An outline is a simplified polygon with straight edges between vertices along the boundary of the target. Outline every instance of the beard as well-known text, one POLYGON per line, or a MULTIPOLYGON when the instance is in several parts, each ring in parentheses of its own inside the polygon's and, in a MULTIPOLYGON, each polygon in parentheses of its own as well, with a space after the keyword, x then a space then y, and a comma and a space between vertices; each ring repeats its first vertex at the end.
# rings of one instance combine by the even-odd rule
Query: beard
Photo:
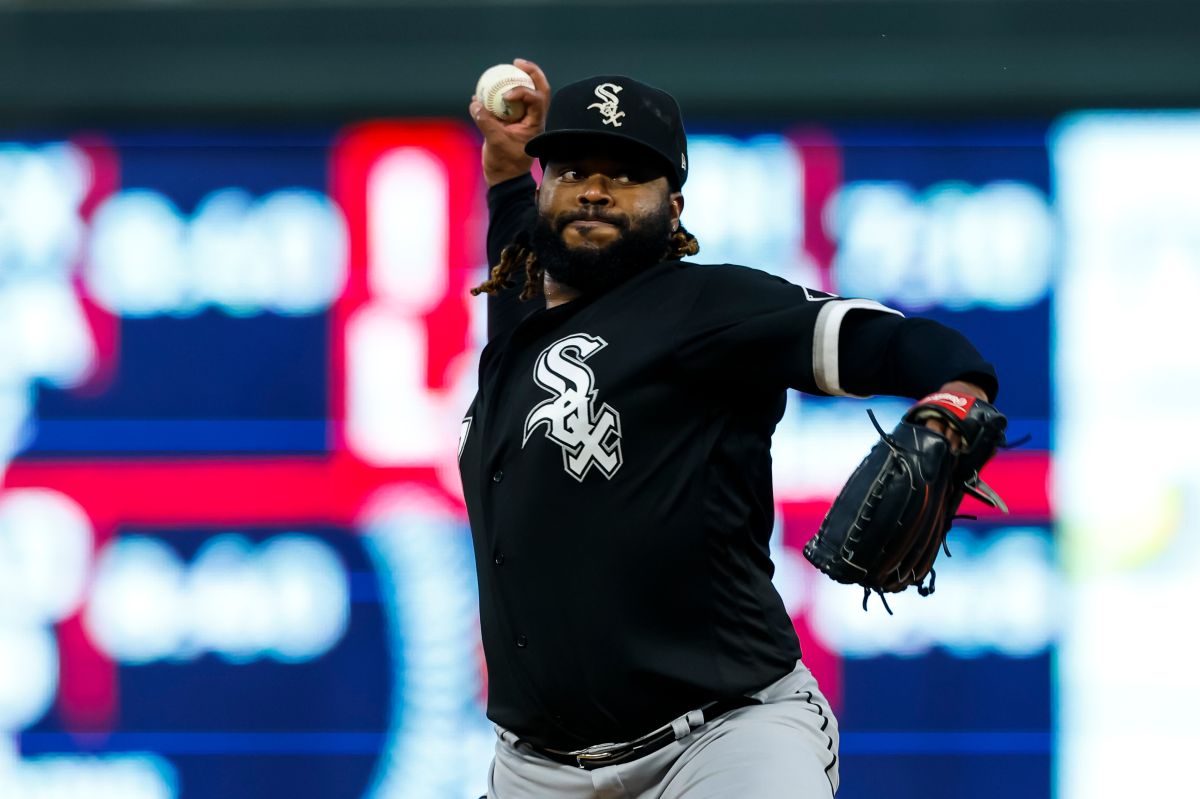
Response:
POLYGON ((631 223, 629 219, 594 207, 564 213, 552 218, 539 214, 531 236, 531 245, 538 258, 538 263, 551 278, 586 295, 604 292, 661 261, 667 253, 672 227, 671 208, 664 206, 660 210, 631 223), (619 234, 616 239, 604 246, 568 247, 562 236, 563 229, 572 221, 594 220, 605 222, 618 228, 619 234))

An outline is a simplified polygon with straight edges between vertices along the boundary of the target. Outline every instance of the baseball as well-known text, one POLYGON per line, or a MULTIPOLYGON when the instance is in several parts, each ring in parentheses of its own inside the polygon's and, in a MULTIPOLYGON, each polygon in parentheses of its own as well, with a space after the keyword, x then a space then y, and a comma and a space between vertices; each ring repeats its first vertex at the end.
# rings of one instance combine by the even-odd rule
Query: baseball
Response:
POLYGON ((521 118, 525 111, 524 103, 519 101, 507 102, 502 98, 505 93, 518 86, 523 86, 533 90, 534 84, 529 75, 512 64, 498 64, 487 69, 479 78, 475 92, 476 96, 486 109, 503 121, 514 121, 521 118))

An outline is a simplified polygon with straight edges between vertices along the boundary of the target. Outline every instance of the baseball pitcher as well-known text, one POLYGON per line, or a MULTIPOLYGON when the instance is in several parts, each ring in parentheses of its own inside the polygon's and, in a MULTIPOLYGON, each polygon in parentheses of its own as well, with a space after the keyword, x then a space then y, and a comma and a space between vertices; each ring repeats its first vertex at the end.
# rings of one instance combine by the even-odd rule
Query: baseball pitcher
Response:
POLYGON ((807 554, 829 576, 881 593, 926 583, 939 544, 964 492, 988 497, 977 471, 1002 441, 1003 419, 989 403, 999 386, 993 369, 960 334, 930 320, 912 319, 869 299, 848 299, 798 286, 750 267, 694 263, 699 243, 681 224, 689 165, 681 111, 671 95, 626 76, 602 75, 562 87, 553 97, 542 69, 518 58, 534 87, 511 89, 506 98, 525 107, 523 117, 503 122, 474 98, 469 109, 484 138, 482 161, 488 189, 490 277, 474 292, 487 294, 489 342, 479 358, 479 390, 463 421, 459 463, 477 560, 482 633, 489 676, 488 714, 499 735, 487 791, 492 799, 830 797, 838 788, 838 725, 802 657, 793 625, 772 582, 768 543, 773 524, 770 440, 789 388, 819 395, 924 397, 855 474, 807 554), (545 170, 540 185, 530 175, 534 157, 545 170))

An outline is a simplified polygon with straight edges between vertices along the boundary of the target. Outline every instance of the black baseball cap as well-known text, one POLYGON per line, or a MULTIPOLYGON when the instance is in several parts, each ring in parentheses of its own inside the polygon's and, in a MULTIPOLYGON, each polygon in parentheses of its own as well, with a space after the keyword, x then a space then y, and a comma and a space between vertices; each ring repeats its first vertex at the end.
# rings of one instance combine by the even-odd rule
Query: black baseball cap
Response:
POLYGON ((562 87, 554 94, 549 110, 545 131, 529 141, 525 149, 527 154, 545 161, 565 153, 576 154, 586 151, 588 140, 609 139, 640 145, 662 161, 672 188, 679 189, 686 179, 688 170, 686 136, 678 104, 670 94, 626 76, 603 75, 589 78, 562 87))

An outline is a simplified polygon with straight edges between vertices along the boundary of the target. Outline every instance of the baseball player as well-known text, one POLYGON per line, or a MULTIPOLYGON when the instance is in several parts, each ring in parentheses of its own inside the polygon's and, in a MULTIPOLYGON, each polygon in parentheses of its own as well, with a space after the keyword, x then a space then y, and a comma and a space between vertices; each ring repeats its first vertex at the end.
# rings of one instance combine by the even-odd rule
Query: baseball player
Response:
POLYGON ((987 400, 998 390, 994 370, 961 335, 932 321, 912 319, 870 300, 837 298, 743 266, 691 264, 698 242, 681 224, 688 167, 686 138, 678 105, 669 94, 625 76, 601 75, 551 91, 537 65, 517 59, 536 87, 508 92, 528 109, 522 119, 503 123, 473 99, 469 110, 484 137, 483 168, 488 190, 490 278, 475 291, 488 294, 488 343, 480 356, 478 392, 463 421, 459 457, 478 570, 481 624, 489 676, 488 715, 499 733, 487 793, 492 799, 828 797, 838 788, 838 727, 827 702, 804 664, 794 627, 773 584, 768 544, 773 523, 770 443, 789 387, 819 395, 893 395, 918 397, 938 389, 987 400), (540 185, 530 176, 533 157, 545 168, 540 185))

